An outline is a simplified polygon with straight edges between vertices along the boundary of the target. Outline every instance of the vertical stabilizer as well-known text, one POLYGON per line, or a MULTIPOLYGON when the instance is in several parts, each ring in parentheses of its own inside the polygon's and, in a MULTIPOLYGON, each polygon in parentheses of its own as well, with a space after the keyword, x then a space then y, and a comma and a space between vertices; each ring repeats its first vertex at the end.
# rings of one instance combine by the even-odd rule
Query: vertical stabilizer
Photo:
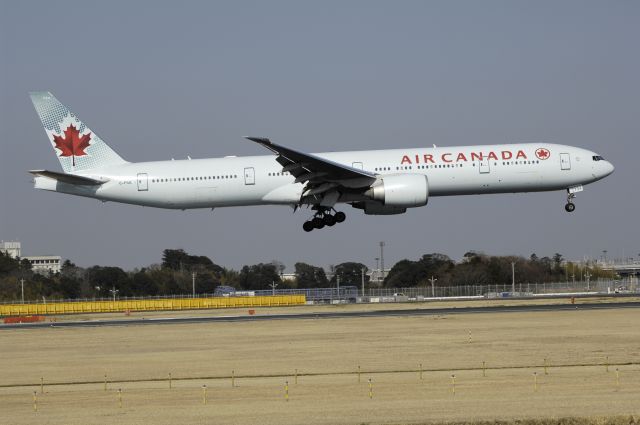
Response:
POLYGON ((75 115, 63 105, 49 92, 31 92, 30 97, 43 125, 51 143, 65 173, 69 173, 112 165, 122 164, 127 162, 114 151, 97 135, 92 131, 75 115))

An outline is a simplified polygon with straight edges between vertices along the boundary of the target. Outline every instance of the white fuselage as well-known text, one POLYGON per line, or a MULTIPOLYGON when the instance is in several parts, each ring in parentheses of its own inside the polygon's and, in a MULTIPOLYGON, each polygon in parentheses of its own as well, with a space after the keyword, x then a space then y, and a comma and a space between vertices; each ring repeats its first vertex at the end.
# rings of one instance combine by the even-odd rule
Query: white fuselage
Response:
MULTIPOLYGON (((459 195, 563 190, 594 182, 612 173, 613 166, 590 151, 570 146, 541 143, 420 148, 322 153, 315 155, 341 164, 375 173, 380 178, 390 175, 405 174, 422 174, 427 176, 430 197, 459 195)), ((46 177, 35 177, 36 188, 96 198, 102 200, 162 208, 181 209, 257 205, 294 205, 299 203, 304 187, 303 183, 295 183, 292 175, 282 172, 282 168, 273 155, 131 163, 84 171, 76 174, 101 180, 108 179, 102 186, 80 186, 59 182, 46 177)), ((350 202, 346 197, 337 202, 350 202)))

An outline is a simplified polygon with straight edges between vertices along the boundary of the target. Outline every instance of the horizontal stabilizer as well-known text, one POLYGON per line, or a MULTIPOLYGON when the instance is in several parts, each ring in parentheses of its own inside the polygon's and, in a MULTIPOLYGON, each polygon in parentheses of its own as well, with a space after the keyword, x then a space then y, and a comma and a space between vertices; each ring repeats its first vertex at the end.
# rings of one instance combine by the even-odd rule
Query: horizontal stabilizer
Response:
POLYGON ((101 185, 107 182, 109 180, 99 180, 77 175, 45 170, 30 170, 29 172, 35 176, 40 176, 49 178, 65 183, 77 185, 83 185, 88 186, 101 185))

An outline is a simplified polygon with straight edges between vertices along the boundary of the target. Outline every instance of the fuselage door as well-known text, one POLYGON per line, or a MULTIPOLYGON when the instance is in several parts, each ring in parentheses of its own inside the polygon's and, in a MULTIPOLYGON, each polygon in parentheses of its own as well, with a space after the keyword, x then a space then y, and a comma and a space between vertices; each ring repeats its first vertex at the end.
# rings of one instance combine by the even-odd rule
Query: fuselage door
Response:
POLYGON ((490 173, 490 164, 488 159, 484 159, 478 162, 479 166, 479 172, 482 174, 490 173))
POLYGON ((561 170, 571 170, 570 154, 568 153, 560 153, 560 160, 561 170))
POLYGON ((248 168, 244 168, 244 177, 245 185, 255 185, 255 169, 252 167, 246 167, 248 168))
POLYGON ((363 163, 361 162, 353 162, 352 164, 352 168, 363 170, 363 163))
POLYGON ((138 173, 137 176, 137 183, 138 191, 148 191, 148 177, 147 173, 138 173))

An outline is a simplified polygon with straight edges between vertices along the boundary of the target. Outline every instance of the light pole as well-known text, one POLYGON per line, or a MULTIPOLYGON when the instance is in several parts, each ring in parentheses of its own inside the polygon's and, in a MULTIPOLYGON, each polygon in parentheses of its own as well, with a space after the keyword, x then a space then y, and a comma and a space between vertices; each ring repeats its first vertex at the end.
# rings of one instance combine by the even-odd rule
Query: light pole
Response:
POLYGON ((590 274, 588 270, 587 270, 584 276, 585 276, 586 281, 587 285, 587 291, 591 290, 590 289, 590 278, 592 275, 590 274))
POLYGON ((272 295, 275 296, 276 287, 279 285, 274 281, 273 280, 271 285, 270 283, 270 287, 272 288, 272 295))
POLYGON ((112 290, 111 288, 109 291, 110 292, 111 292, 113 296, 113 300, 115 303, 116 299, 116 296, 119 291, 120 290, 115 289, 115 285, 112 290))
POLYGON ((196 273, 194 272, 192 272, 192 298, 195 298, 195 283, 196 273))
POLYGON ((21 285, 21 301, 23 305, 25 301, 24 298, 24 278, 22 278, 20 279, 21 285))
POLYGON ((383 282, 385 278, 384 259, 384 249, 385 243, 386 242, 382 241, 379 243, 380 247, 380 265, 382 276, 382 277, 383 282))
POLYGON ((361 278, 362 294, 363 299, 365 295, 365 270, 364 266, 361 270, 361 278))
POLYGON ((24 303, 24 272, 22 268, 22 259, 18 258, 20 260, 19 265, 21 280, 20 278, 21 286, 21 301, 23 305, 24 303))
POLYGON ((512 294, 515 294, 515 262, 511 262, 512 270, 512 294))
MULTIPOLYGON (((376 262, 376 267, 375 269, 376 273, 376 281, 379 281, 379 257, 377 257, 375 258, 376 262)), ((639 255, 640 257, 640 254, 639 255)))
POLYGON ((431 283, 432 293, 432 298, 435 298, 435 283, 437 280, 438 279, 433 277, 435 276, 431 276, 431 277, 432 278, 428 279, 431 283))

